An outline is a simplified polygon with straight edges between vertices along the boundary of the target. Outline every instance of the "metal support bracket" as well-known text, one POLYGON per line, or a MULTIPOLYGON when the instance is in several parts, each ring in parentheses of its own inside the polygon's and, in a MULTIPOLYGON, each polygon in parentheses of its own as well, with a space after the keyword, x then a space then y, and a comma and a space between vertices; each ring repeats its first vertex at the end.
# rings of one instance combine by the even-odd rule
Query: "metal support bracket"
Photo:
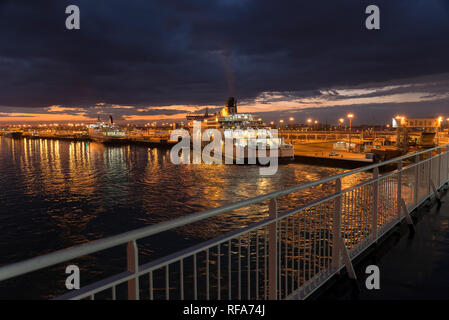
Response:
POLYGON ((415 228, 413 222, 413 221, 408 210, 404 199, 402 197, 401 202, 401 206, 404 213, 405 218, 409 228, 411 235, 414 235, 415 233, 415 228))
POLYGON ((439 206, 440 204, 441 206, 441 201, 440 196, 435 186, 435 185, 431 178, 430 180, 430 184, 432 188, 434 194, 437 200, 439 206))
POLYGON ((355 280, 357 279, 349 253, 344 242, 343 238, 340 237, 340 252, 343 257, 344 262, 346 269, 348 273, 349 278, 355 280))

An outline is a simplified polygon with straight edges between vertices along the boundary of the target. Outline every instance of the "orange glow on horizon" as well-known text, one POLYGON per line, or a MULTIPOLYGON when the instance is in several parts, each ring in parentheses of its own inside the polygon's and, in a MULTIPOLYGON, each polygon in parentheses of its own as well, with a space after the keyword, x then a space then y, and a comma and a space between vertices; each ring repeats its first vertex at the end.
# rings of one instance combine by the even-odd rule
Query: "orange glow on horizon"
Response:
POLYGON ((96 118, 91 118, 84 115, 79 115, 57 114, 41 114, 19 113, 0 113, 0 122, 48 122, 53 121, 51 122, 82 121, 92 121, 96 118))

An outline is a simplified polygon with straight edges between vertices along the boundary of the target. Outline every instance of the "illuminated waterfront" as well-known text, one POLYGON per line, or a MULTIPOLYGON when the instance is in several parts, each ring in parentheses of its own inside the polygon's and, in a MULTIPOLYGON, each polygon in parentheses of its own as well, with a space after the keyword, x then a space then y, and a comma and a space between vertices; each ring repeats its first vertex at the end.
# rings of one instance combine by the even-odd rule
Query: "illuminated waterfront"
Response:
MULTIPOLYGON (((240 200, 343 172, 341 169, 295 164, 280 165, 276 176, 261 177, 257 166, 215 165, 174 165, 169 161, 169 149, 153 149, 137 146, 110 146, 89 142, 75 142, 39 139, 13 139, 2 137, 0 141, 0 240, 1 264, 6 264, 130 230, 240 200)), ((181 249, 200 241, 259 220, 267 215, 267 207, 253 206, 197 224, 170 234, 166 237, 152 240, 145 244, 144 254, 152 258, 155 251, 159 255, 181 249)), ((283 208, 304 203, 334 189, 329 185, 288 197, 279 204, 283 208)), ((118 266, 107 265, 106 270, 122 267, 119 262, 118 266)), ((343 181, 346 187, 357 181, 343 181)), ((4 295, 5 291, 1 290, 0 295, 4 295)), ((61 271, 61 280, 65 274, 61 271)))

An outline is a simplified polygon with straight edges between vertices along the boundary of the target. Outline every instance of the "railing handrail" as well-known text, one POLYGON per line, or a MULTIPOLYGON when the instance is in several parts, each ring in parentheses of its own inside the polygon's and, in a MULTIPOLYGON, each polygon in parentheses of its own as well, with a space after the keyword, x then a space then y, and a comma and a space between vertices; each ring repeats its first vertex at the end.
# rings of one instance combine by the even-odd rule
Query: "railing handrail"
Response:
POLYGON ((326 183, 341 178, 397 162, 436 150, 449 147, 449 143, 418 152, 391 159, 383 162, 370 165, 355 169, 339 174, 306 183, 296 186, 228 204, 207 210, 153 225, 137 229, 101 239, 92 241, 76 246, 60 250, 47 254, 0 267, 0 281, 12 278, 27 273, 35 271, 73 259, 128 243, 128 242, 144 238, 166 231, 180 227, 206 219, 227 212, 281 196, 326 183))

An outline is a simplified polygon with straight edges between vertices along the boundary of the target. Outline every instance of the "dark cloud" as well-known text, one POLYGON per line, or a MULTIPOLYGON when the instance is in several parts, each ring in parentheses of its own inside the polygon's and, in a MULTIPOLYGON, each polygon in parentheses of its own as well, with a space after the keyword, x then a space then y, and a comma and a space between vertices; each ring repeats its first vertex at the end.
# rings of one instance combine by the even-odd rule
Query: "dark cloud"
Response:
MULTIPOLYGON (((381 30, 369 31, 364 28, 365 8, 373 1, 331 0, 304 1, 230 0, 211 1, 195 0, 166 0, 162 1, 134 0, 8 1, 2 0, 0 6, 0 105, 16 108, 57 105, 90 107, 99 102, 124 105, 141 106, 182 104, 205 105, 220 105, 230 93, 246 102, 259 96, 264 92, 302 92, 303 97, 316 96, 319 90, 332 90, 337 87, 352 86, 403 79, 449 72, 449 3, 444 0, 378 0, 374 2, 381 8, 381 30), (65 30, 65 7, 70 4, 79 5, 81 12, 81 31, 65 30)), ((172 114, 170 110, 154 110, 155 113, 172 114)))

